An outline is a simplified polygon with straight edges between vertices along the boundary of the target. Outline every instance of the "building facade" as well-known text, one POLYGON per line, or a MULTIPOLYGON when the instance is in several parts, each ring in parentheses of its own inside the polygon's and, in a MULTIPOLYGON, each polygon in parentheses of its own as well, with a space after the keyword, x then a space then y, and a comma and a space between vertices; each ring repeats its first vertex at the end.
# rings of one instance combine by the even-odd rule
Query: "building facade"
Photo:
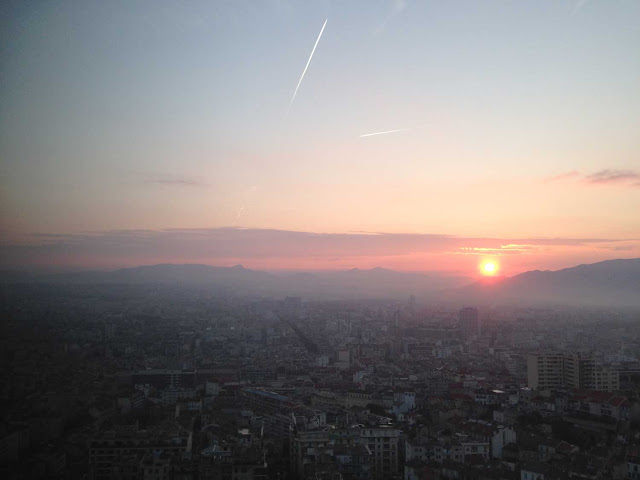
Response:
POLYGON ((527 355, 527 376, 529 388, 550 389, 561 387, 578 388, 591 390, 614 391, 619 389, 619 376, 618 372, 598 364, 592 357, 573 353, 567 354, 552 353, 548 354, 527 355))
POLYGON ((378 426, 358 426, 339 429, 333 428, 326 428, 321 430, 301 431, 292 432, 290 456, 292 471, 298 477, 302 478, 312 469, 319 460, 318 454, 328 446, 337 446, 362 445, 367 447, 370 452, 370 471, 373 479, 380 480, 392 478, 398 473, 399 463, 399 443, 401 435, 400 430, 378 426))

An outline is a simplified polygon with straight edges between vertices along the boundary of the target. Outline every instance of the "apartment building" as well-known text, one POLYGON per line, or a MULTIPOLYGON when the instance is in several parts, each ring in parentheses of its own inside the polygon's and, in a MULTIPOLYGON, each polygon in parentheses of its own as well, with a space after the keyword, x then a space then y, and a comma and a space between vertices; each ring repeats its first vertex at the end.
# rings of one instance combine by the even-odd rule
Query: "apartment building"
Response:
POLYGON ((617 371, 610 369, 599 364, 590 356, 573 353, 565 354, 555 353, 547 354, 529 354, 527 360, 527 372, 528 384, 529 388, 550 389, 561 387, 580 388, 591 390, 614 391, 619 389, 619 375, 617 371))
POLYGON ((294 431, 290 442, 292 469, 295 475, 302 477, 318 462, 318 454, 328 446, 365 445, 371 453, 370 462, 372 478, 376 480, 380 480, 393 478, 398 473, 399 457, 398 453, 401 430, 383 426, 371 426, 357 425, 347 428, 334 428, 328 427, 322 430, 300 431, 294 431))

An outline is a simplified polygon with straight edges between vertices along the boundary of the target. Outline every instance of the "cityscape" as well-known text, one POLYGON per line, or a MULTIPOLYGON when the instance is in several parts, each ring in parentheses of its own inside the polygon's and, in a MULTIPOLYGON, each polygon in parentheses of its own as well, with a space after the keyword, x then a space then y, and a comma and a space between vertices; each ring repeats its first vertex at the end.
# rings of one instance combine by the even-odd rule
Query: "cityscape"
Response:
POLYGON ((2 480, 640 480, 640 2, 636 0, 134 0, 4 0, 0 5, 0 466, 2 480))
POLYGON ((332 300, 223 296, 201 288, 156 284, 15 283, 4 285, 2 338, 4 419, 1 450, 6 478, 179 479, 306 478, 311 479, 464 478, 493 479, 636 478, 640 440, 640 327, 638 310, 584 307, 457 307, 450 303, 422 305, 412 294, 405 299, 332 300))

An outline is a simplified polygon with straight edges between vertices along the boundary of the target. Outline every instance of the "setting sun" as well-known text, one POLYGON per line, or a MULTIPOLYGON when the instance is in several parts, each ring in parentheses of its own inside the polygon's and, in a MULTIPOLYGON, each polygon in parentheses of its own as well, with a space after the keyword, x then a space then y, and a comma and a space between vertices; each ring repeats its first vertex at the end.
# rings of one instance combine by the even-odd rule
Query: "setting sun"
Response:
POLYGON ((485 275, 493 275, 497 270, 497 264, 493 262, 489 261, 482 264, 482 273, 485 275))

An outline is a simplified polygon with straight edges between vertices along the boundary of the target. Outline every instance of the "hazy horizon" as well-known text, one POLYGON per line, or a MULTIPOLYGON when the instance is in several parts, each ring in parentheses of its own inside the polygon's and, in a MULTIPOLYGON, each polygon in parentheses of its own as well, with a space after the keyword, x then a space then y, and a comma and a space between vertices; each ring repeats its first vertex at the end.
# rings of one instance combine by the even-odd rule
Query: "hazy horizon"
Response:
POLYGON ((531 270, 557 270, 582 264, 622 258, 637 258, 630 246, 634 241, 619 239, 568 239, 557 238, 519 239, 471 238, 441 235, 362 233, 340 234, 323 234, 263 229, 220 228, 216 229, 181 229, 158 231, 126 231, 79 235, 37 235, 32 242, 16 245, 1 245, 3 269, 42 271, 107 270, 157 264, 198 264, 223 267, 241 265, 249 269, 269 271, 337 271, 341 270, 383 268, 398 271, 462 275, 471 278, 479 277, 483 262, 494 261, 499 267, 495 274, 509 276, 531 270))

